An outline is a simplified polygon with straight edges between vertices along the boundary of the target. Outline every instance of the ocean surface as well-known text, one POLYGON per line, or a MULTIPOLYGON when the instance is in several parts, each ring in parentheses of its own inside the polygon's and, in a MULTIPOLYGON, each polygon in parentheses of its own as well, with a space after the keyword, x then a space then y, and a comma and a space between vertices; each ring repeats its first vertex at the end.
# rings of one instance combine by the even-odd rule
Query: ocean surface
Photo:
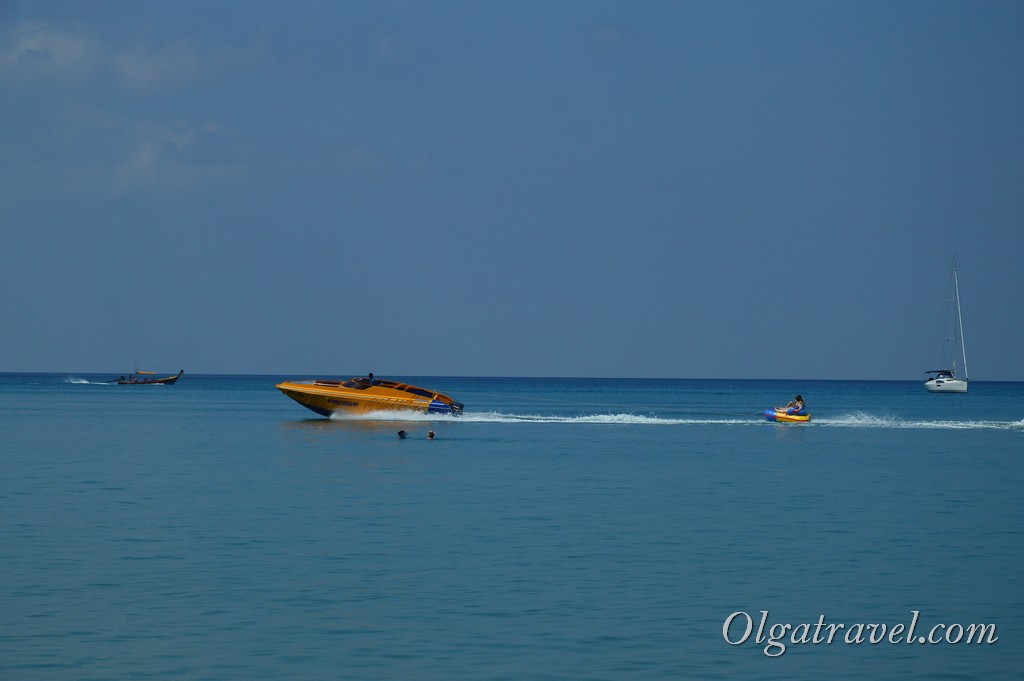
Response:
POLYGON ((187 375, 175 386, 130 387, 102 384, 113 375, 0 374, 0 680, 237 679, 629 680, 634 679, 1021 679, 1024 658, 1024 383, 972 382, 969 395, 931 395, 917 382, 561 379, 394 377, 452 394, 467 406, 462 418, 394 414, 356 420, 322 419, 276 391, 276 381, 309 377, 187 375), (909 625, 917 612, 919 634, 944 626, 997 625, 996 643, 845 642, 788 644, 784 654, 771 656, 754 639, 764 610, 768 624, 826 623, 909 625), (810 424, 769 424, 758 413, 802 393, 814 418, 810 424), (724 622, 735 612, 749 614, 754 630, 743 644, 743 614, 723 633, 724 622))

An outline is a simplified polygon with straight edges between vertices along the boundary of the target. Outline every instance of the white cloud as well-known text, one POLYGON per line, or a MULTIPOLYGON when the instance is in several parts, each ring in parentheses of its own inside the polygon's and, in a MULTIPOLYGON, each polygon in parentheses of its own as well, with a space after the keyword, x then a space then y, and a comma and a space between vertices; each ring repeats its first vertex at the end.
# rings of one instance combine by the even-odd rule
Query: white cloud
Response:
POLYGON ((253 65, 263 60, 262 51, 258 48, 243 49, 227 48, 203 51, 190 41, 184 40, 159 46, 137 45, 131 49, 111 56, 111 64, 120 81, 130 88, 138 90, 149 90, 185 86, 195 82, 217 78, 227 73, 253 65))
POLYGON ((202 58, 189 42, 179 42, 151 50, 144 46, 137 46, 129 51, 112 55, 111 64, 115 72, 124 84, 134 89, 150 89, 170 85, 178 85, 203 78, 205 72, 202 58))
POLYGON ((126 100, 145 98, 151 94, 185 89, 197 83, 219 79, 261 61, 266 51, 260 46, 242 49, 227 47, 204 48, 191 39, 164 42, 156 46, 139 42, 129 49, 104 43, 88 31, 72 31, 30 22, 13 27, 0 26, 0 92, 30 89, 58 95, 58 99, 34 98, 30 106, 36 107, 25 119, 33 122, 25 134, 25 157, 47 159, 37 168, 40 176, 64 178, 67 191, 95 194, 166 194, 199 191, 206 187, 236 180, 248 170, 236 157, 237 148, 225 142, 232 129, 212 119, 168 123, 162 108, 155 110, 132 103, 125 107, 126 100))
POLYGON ((203 146, 212 136, 225 134, 224 129, 214 123, 207 123, 197 129, 185 122, 171 125, 140 128, 129 131, 119 158, 108 175, 112 190, 118 193, 175 193, 200 189, 209 185, 238 178, 246 171, 245 164, 200 158, 203 146))
POLYGON ((104 60, 104 49, 93 37, 27 23, 0 33, 0 73, 6 73, 23 80, 50 79, 72 82, 82 82, 91 78, 102 68, 104 60))
POLYGON ((23 23, 15 28, 0 32, 0 75, 6 74, 23 81, 54 80, 64 82, 83 83, 110 76, 129 90, 145 92, 184 87, 200 81, 218 78, 224 75, 266 61, 265 50, 259 45, 244 48, 224 47, 204 50, 188 39, 157 45, 141 43, 124 49, 103 45, 94 35, 84 32, 74 32, 32 23, 23 23))
POLYGON ((240 180, 249 170, 249 166, 238 159, 237 150, 225 141, 233 134, 230 129, 211 120, 198 124, 183 121, 160 123, 140 122, 93 107, 76 105, 47 118, 48 131, 39 137, 43 146, 36 146, 31 157, 41 159, 42 165, 33 171, 42 182, 59 182, 60 190, 83 196, 161 196, 193 194, 240 180))

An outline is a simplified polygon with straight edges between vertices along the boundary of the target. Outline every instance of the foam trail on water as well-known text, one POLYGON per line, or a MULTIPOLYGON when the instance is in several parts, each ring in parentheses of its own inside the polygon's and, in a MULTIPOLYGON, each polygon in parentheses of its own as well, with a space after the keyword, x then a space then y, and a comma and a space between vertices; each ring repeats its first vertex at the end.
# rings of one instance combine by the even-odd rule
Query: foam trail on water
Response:
POLYGON ((65 383, 80 385, 110 385, 110 383, 100 381, 94 382, 84 378, 73 376, 69 376, 65 378, 65 383))
POLYGON ((510 423, 600 425, 692 426, 697 425, 728 426, 827 427, 852 428, 980 430, 1024 430, 1024 419, 1018 421, 913 421, 890 415, 876 415, 858 412, 832 417, 814 418, 808 423, 772 423, 758 417, 730 418, 693 417, 689 418, 651 416, 628 413, 586 414, 569 416, 559 415, 507 413, 498 411, 484 412, 466 412, 457 417, 449 414, 428 414, 416 411, 378 411, 356 414, 335 413, 331 419, 341 421, 484 423, 510 423))
POLYGON ((753 425, 758 421, 750 419, 671 418, 639 415, 631 413, 617 413, 565 416, 533 414, 509 414, 497 412, 465 414, 462 418, 471 421, 489 423, 514 423, 518 422, 537 423, 586 424, 617 425, 653 425, 657 426, 670 425, 753 425))
POLYGON ((748 419, 669 418, 622 413, 596 414, 569 416, 534 414, 520 414, 496 412, 467 412, 457 417, 449 415, 431 414, 409 411, 380 411, 358 414, 334 414, 331 419, 350 421, 432 422, 438 421, 472 423, 549 423, 572 424, 627 425, 701 425, 708 424, 723 425, 754 425, 759 421, 748 419))
POLYGON ((456 417, 443 414, 428 414, 420 411, 402 410, 383 410, 370 412, 354 413, 335 412, 330 418, 336 421, 358 421, 411 422, 418 422, 455 421, 456 417))
POLYGON ((1024 429, 1024 419, 1016 422, 1010 421, 959 421, 953 420, 931 421, 919 421, 907 420, 889 415, 878 416, 861 412, 855 412, 850 414, 830 418, 818 419, 816 424, 826 426, 871 428, 908 429, 983 430, 1003 430, 1024 429))

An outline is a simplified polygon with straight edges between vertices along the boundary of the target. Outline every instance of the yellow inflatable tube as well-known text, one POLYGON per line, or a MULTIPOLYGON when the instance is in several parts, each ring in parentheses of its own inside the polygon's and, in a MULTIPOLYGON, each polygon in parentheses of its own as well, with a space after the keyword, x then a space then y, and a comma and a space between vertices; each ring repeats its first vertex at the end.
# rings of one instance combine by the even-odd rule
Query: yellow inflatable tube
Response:
POLYGON ((797 412, 791 409, 771 408, 764 411, 763 414, 767 420, 779 422, 809 422, 811 417, 807 411, 797 412))

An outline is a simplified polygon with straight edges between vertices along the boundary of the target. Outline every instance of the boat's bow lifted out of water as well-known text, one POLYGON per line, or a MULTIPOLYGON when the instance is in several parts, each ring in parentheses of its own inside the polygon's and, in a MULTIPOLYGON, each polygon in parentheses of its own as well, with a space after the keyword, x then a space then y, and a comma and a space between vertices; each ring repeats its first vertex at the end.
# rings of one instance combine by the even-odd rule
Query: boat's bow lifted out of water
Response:
POLYGON ((375 379, 370 373, 369 376, 340 381, 324 380, 282 382, 276 386, 283 393, 305 407, 323 416, 330 416, 335 413, 365 414, 380 411, 414 411, 432 414, 461 415, 464 405, 448 395, 432 390, 394 381, 375 379))

